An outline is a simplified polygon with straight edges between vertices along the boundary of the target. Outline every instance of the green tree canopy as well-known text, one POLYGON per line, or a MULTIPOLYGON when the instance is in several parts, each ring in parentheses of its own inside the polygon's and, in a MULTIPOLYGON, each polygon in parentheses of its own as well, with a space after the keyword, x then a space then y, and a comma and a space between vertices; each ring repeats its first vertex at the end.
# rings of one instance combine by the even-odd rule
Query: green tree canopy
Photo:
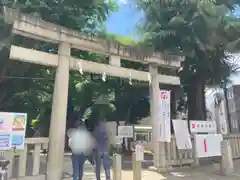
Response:
MULTIPOLYGON (((104 22, 105 22, 109 14, 118 8, 116 4, 112 1, 105 1, 101 0, 95 1, 89 0, 91 1, 49 1, 21 0, 17 1, 10 0, 6 1, 1 1, 0 22, 0 40, 1 44, 0 49, 1 54, 0 59, 0 110, 3 111, 28 112, 29 120, 37 118, 41 120, 46 125, 44 122, 49 122, 53 89, 55 70, 51 68, 35 65, 9 60, 9 46, 12 44, 35 49, 52 53, 56 53, 57 49, 56 45, 37 41, 32 39, 11 35, 11 25, 5 23, 7 13, 5 7, 9 7, 17 9, 23 13, 27 13, 38 18, 54 23, 92 35, 97 35, 102 31, 104 22)), ((80 94, 77 85, 84 82, 89 76, 89 75, 85 78, 80 78, 79 73, 73 72, 72 71, 69 84, 70 90, 69 90, 74 98, 69 98, 74 100, 80 94), (77 73, 79 77, 74 77, 77 73)), ((98 61, 99 58, 103 59, 106 57, 99 57, 90 53, 78 51, 73 55, 86 59, 91 59, 98 61)))
POLYGON ((226 50, 234 50, 238 49, 239 43, 240 20, 228 15, 235 7, 237 2, 216 0, 217 1, 185 0, 150 0, 146 1, 142 0, 137 0, 139 7, 144 13, 144 22, 141 28, 146 44, 152 47, 157 51, 185 56, 185 60, 182 65, 183 67, 179 74, 181 82, 188 97, 189 111, 189 119, 205 119, 206 115, 205 110, 205 100, 204 98, 205 86, 210 83, 219 84, 222 80, 230 75, 232 71, 232 65, 228 59, 230 57, 226 54, 226 50))
MULTIPOLYGON (((5 37, 3 34, 2 43, 6 36, 10 41, 4 44, 1 54, 6 53, 0 59, 4 66, 1 65, 0 76, 2 80, 0 83, 0 111, 14 111, 27 112, 29 119, 34 119, 30 126, 37 126, 46 131, 42 134, 47 135, 50 119, 55 69, 8 60, 9 51, 8 46, 11 44, 22 46, 52 53, 57 53, 57 46, 53 44, 45 43, 30 39, 11 35, 11 25, 8 25, 2 21, 2 27, 6 29, 5 37)), ((135 122, 142 117, 147 116, 149 112, 148 93, 148 87, 137 82, 133 82, 133 85, 129 85, 128 80, 121 80, 118 78, 107 77, 105 82, 102 81, 102 75, 97 75, 86 73, 82 75, 77 71, 70 71, 69 87, 68 114, 67 128, 71 127, 77 118, 83 118, 89 121, 93 121, 105 118, 112 120, 125 120, 129 123, 135 122)), ((122 37, 112 34, 108 34, 104 26, 109 13, 117 9, 116 4, 111 1, 106 2, 101 0, 96 3, 91 1, 78 2, 70 1, 61 1, 64 3, 58 3, 58 1, 29 1, 31 2, 19 1, 11 2, 7 4, 10 7, 15 7, 21 11, 45 20, 73 29, 96 36, 100 36, 110 41, 115 41, 127 46, 134 46, 137 42, 127 37, 122 37)), ((72 49, 71 55, 75 57, 91 61, 104 63, 109 60, 106 56, 72 49)), ((138 69, 137 65, 125 63, 128 66, 133 66, 138 69)), ((1 13, 4 15, 4 8, 1 13)))

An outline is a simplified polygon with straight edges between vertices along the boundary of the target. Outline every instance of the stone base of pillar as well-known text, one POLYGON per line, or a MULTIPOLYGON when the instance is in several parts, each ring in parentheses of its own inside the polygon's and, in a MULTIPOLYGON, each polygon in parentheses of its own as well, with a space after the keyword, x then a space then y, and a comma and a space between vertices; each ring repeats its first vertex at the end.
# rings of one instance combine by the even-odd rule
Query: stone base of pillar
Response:
POLYGON ((190 167, 195 168, 199 167, 199 162, 196 163, 195 161, 194 163, 190 164, 190 167))
POLYGON ((158 168, 154 166, 149 166, 148 169, 150 171, 160 173, 165 173, 172 170, 173 169, 172 166, 169 166, 165 168, 158 168))
POLYGON ((158 172, 158 168, 154 166, 149 166, 148 169, 149 171, 158 172))
POLYGON ((167 171, 170 171, 174 169, 172 166, 167 166, 167 171))
POLYGON ((232 156, 232 152, 231 147, 228 141, 229 140, 223 140, 221 143, 221 149, 222 155, 221 159, 220 168, 222 174, 228 176, 233 174, 234 172, 234 168, 232 156))
POLYGON ((164 173, 168 172, 168 169, 166 168, 158 168, 158 173, 164 173))

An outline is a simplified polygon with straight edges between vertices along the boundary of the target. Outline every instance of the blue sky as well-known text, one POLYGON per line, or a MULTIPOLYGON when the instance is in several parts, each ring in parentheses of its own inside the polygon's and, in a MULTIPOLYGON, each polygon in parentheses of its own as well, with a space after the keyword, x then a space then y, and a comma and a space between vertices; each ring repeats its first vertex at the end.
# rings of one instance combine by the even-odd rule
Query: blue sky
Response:
MULTIPOLYGON (((112 33, 118 34, 124 36, 132 36, 136 31, 135 27, 136 25, 139 21, 141 17, 141 13, 134 7, 133 2, 135 0, 115 0, 120 7, 119 11, 112 14, 108 20, 107 27, 108 31, 112 33), (130 1, 132 2, 130 5, 130 1)), ((206 94, 208 99, 207 104, 208 108, 213 101, 213 97, 212 90, 208 90, 206 94)), ((235 84, 240 84, 240 75, 236 75, 231 77, 232 83, 235 84)), ((235 16, 239 16, 240 18, 240 8, 238 8, 234 14, 235 16)), ((234 58, 235 58, 239 59, 239 65, 240 67, 240 54, 236 54, 234 58)))
MULTIPOLYGON (((108 20, 107 27, 107 28, 109 32, 118 34, 124 36, 130 36, 134 34, 136 25, 139 21, 141 16, 139 11, 134 7, 133 3, 128 2, 130 1, 128 0, 116 0, 116 1, 120 8, 118 12, 112 13, 108 20)), ((135 1, 133 0, 132 0, 132 2, 135 1)))
MULTIPOLYGON (((141 17, 141 13, 135 8, 133 0, 115 0, 119 6, 120 8, 118 12, 112 13, 108 20, 107 26, 107 30, 112 33, 118 34, 124 36, 133 36, 134 32, 136 32, 135 26, 139 21, 141 17)), ((233 84, 240 84, 240 75, 236 75, 232 77, 232 80, 233 84)), ((240 16, 240 8, 238 8, 234 14, 236 16, 240 16)), ((239 58, 239 66, 240 64, 240 54, 238 54, 237 53, 236 58, 239 58)))

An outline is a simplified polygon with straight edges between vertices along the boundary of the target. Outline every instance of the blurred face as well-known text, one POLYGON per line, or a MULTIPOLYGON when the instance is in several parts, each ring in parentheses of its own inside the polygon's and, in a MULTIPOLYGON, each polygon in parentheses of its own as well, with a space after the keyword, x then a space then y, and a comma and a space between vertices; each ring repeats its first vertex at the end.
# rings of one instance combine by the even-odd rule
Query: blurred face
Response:
POLYGON ((90 136, 89 132, 83 129, 76 129, 71 132, 71 148, 74 153, 82 153, 82 152, 87 154, 93 148, 94 144, 94 142, 91 135, 90 136))
POLYGON ((75 124, 75 128, 83 127, 85 124, 82 120, 78 120, 75 124))

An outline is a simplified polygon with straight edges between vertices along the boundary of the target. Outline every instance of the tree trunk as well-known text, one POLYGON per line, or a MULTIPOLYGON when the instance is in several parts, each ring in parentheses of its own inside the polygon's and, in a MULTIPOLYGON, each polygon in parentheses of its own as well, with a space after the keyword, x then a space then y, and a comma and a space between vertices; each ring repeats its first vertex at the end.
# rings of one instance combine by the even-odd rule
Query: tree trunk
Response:
POLYGON ((227 121, 229 126, 229 132, 232 132, 232 127, 231 120, 230 111, 228 99, 227 93, 228 95, 228 90, 225 84, 223 88, 224 93, 224 97, 226 104, 227 121))
POLYGON ((193 80, 191 84, 190 83, 187 91, 188 105, 188 119, 191 120, 206 120, 206 111, 205 98, 205 94, 204 87, 205 89, 205 84, 201 82, 201 81, 194 78, 194 82, 193 80))

